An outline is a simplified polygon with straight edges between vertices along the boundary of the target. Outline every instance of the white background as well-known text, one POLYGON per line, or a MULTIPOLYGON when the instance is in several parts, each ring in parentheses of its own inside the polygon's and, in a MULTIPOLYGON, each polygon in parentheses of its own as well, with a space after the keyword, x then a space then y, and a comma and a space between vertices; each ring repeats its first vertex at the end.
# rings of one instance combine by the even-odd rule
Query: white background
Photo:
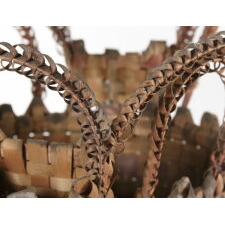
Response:
MULTIPOLYGON (((90 27, 84 27, 72 26, 71 29, 72 37, 75 39, 84 39, 87 51, 90 53, 98 53, 103 54, 106 48, 114 48, 119 50, 123 55, 127 52, 141 52, 146 49, 151 40, 166 40, 169 46, 170 45, 176 42, 176 31, 178 27, 173 26, 163 27, 165 26, 151 27, 132 26, 120 27, 98 27, 94 26, 90 27)), ((201 78, 198 86, 194 93, 193 97, 190 102, 189 107, 191 110, 195 123, 199 124, 203 113, 207 111, 216 114, 221 123, 224 110, 224 91, 222 83, 216 74, 210 74, 201 78)), ((32 98, 31 91, 31 84, 29 79, 11 72, 2 72, 0 75, 0 82, 1 86, 0 91, 0 104, 7 103, 11 104, 15 113, 19 115, 23 114, 27 108, 32 98)), ((41 26, 33 26, 38 42, 40 51, 49 55, 57 62, 60 63, 65 64, 64 58, 57 50, 58 47, 53 38, 52 33, 47 27, 41 26)), ((66 106, 63 100, 55 92, 47 90, 47 91, 44 101, 51 113, 52 112, 62 112, 66 106)), ((6 41, 12 44, 21 43, 21 38, 14 27, 1 27, 0 37, 0 41, 6 41)), ((197 41, 201 34, 203 27, 199 27, 195 36, 194 41, 197 41)), ((225 30, 225 27, 220 27, 219 30, 225 30)))

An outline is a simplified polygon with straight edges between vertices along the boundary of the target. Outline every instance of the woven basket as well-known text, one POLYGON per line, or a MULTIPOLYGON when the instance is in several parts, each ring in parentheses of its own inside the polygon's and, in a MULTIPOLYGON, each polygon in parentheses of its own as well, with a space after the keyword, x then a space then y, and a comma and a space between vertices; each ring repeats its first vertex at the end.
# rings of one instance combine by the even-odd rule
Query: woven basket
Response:
MULTIPOLYGON (((153 112, 163 110, 158 107, 165 90, 155 96, 141 117, 130 138, 125 144, 126 151, 119 155, 109 154, 103 169, 105 173, 100 190, 94 181, 97 175, 95 170, 86 167, 96 165, 91 163, 87 165, 91 157, 84 143, 89 141, 89 133, 84 133, 85 129, 89 129, 85 121, 83 126, 83 116, 81 120, 69 107, 64 114, 49 114, 42 101, 40 96, 35 96, 26 113, 21 117, 16 117, 9 105, 3 105, 0 109, 0 125, 2 129, 0 142, 0 163, 2 170, 2 180, 1 195, 6 196, 12 192, 32 187, 36 188, 36 194, 40 197, 113 197, 112 187, 115 197, 131 197, 135 196, 144 197, 153 195, 148 191, 146 195, 137 193, 138 188, 146 184, 143 180, 146 158, 148 158, 147 166, 155 164, 156 152, 149 150, 149 139, 158 139, 155 131, 149 133, 149 125, 159 118, 153 112), (77 118, 82 129, 82 140, 78 138, 81 134, 79 126, 73 122, 77 118)), ((169 55, 171 49, 166 46, 165 42, 152 42, 149 48, 141 55, 137 53, 131 53, 121 56, 116 50, 107 50, 104 55, 93 55, 87 54, 82 41, 71 41, 64 44, 65 55, 68 66, 72 72, 68 79, 68 72, 63 66, 63 73, 59 75, 55 69, 56 65, 48 56, 42 55, 36 51, 24 47, 25 53, 19 57, 18 61, 22 67, 11 69, 12 64, 17 60, 17 54, 12 46, 5 44, 3 45, 9 49, 9 53, 1 49, 0 59, 10 63, 4 69, 17 71, 29 77, 30 73, 26 74, 23 70, 22 57, 34 74, 36 79, 47 84, 50 89, 57 90, 67 103, 72 104, 73 109, 77 111, 77 105, 72 103, 67 94, 61 94, 59 86, 64 84, 64 88, 71 88, 71 83, 80 81, 73 91, 82 99, 90 97, 88 91, 84 92, 86 85, 76 77, 81 73, 100 101, 108 120, 112 121, 119 111, 123 101, 127 99, 132 90, 138 87, 137 83, 144 82, 144 78, 149 72, 158 73, 153 68, 161 64, 164 58, 169 55), (49 73, 59 79, 59 85, 55 88, 53 80, 43 81, 42 74, 49 73), (39 61, 43 65, 32 64, 27 59, 30 55, 39 61), (42 61, 44 57, 50 63, 49 67, 42 61), (70 81, 63 83, 64 79, 70 81)), ((189 111, 185 108, 180 108, 170 126, 163 149, 165 153, 162 158, 159 173, 160 181, 155 193, 155 197, 165 197, 169 195, 173 183, 182 176, 189 176, 195 186, 199 185, 204 172, 209 165, 209 158, 215 146, 218 128, 218 123, 215 116, 208 114, 204 115, 200 126, 194 125, 189 111), (176 167, 170 168, 176 162, 176 167)), ((98 104, 90 107, 90 109, 98 112, 98 104)), ((160 131, 160 124, 156 123, 159 127, 157 131, 160 131)), ((99 127, 101 122, 97 119, 99 127)))

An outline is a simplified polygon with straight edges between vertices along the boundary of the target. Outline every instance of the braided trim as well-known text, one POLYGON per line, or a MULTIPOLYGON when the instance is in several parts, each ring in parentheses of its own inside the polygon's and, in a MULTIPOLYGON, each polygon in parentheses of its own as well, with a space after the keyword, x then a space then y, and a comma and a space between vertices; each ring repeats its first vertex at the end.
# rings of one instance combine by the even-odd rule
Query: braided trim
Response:
POLYGON ((225 63, 224 59, 225 49, 225 32, 221 32, 216 35, 208 38, 206 41, 202 41, 197 44, 190 44, 183 50, 177 51, 174 56, 166 60, 163 65, 155 69, 124 104, 118 117, 113 122, 112 127, 113 133, 119 141, 123 141, 128 138, 130 134, 133 130, 138 119, 153 95, 166 86, 166 93, 160 105, 160 110, 157 114, 156 120, 153 124, 152 132, 153 134, 151 142, 149 154, 144 175, 142 193, 140 194, 144 197, 152 197, 158 182, 158 170, 160 162, 163 144, 170 119, 170 113, 176 108, 176 104, 192 81, 209 72, 217 71, 220 67, 220 63, 225 63), (153 151, 154 157, 154 162, 149 162, 153 151), (214 62, 214 69, 210 69, 210 62, 214 62))
POLYGON ((158 110, 157 108, 155 120, 152 121, 152 135, 150 138, 150 146, 148 152, 148 156, 146 161, 146 165, 144 169, 143 178, 143 185, 141 190, 137 193, 143 197, 152 197, 155 189, 158 183, 158 170, 159 170, 162 153, 163 146, 165 139, 166 134, 168 130, 168 125, 171 120, 171 114, 176 108, 177 103, 185 93, 190 86, 198 77, 202 75, 195 73, 192 77, 188 77, 183 82, 181 79, 168 86, 165 92, 161 98, 160 104, 158 110))
MULTIPOLYGON (((166 92, 163 97, 158 110, 157 111, 157 115, 155 119, 152 124, 152 135, 150 141, 150 149, 148 153, 148 157, 146 165, 144 172, 143 181, 143 185, 140 195, 143 197, 152 197, 155 189, 158 183, 158 174, 164 141, 165 141, 165 136, 168 129, 168 125, 170 121, 170 114, 176 109, 176 105, 178 101, 183 95, 191 84, 201 76, 211 72, 216 72, 221 73, 224 69, 224 65, 225 63, 223 54, 218 57, 210 59, 213 61, 217 61, 210 65, 208 60, 205 67, 197 67, 195 70, 194 67, 192 73, 179 78, 173 83, 167 87, 166 92)), ((222 151, 223 156, 224 158, 224 154, 222 151)))
POLYGON ((196 31, 198 27, 196 26, 180 26, 178 30, 177 31, 177 42, 176 44, 171 46, 171 51, 173 55, 176 50, 178 50, 183 49, 187 44, 191 43, 194 37, 196 31))
POLYGON ((216 176, 220 173, 223 173, 224 175, 225 169, 225 120, 223 120, 223 123, 221 127, 220 128, 218 138, 218 143, 219 143, 216 150, 212 153, 211 158, 211 164, 213 168, 215 176, 216 176))
MULTIPOLYGON (((32 47, 33 48, 37 50, 38 50, 38 46, 36 36, 35 38, 35 33, 32 27, 30 26, 18 26, 16 28, 20 35, 22 40, 26 46, 32 47)), ((45 90, 43 86, 38 82, 36 81, 32 81, 32 91, 34 96, 36 96, 40 97, 45 90)))
MULTIPOLYGON (((195 89, 197 85, 197 82, 192 84, 186 92, 183 100, 182 107, 187 107, 192 96, 193 92, 195 89)), ((208 36, 216 34, 218 27, 216 26, 205 26, 203 30, 202 34, 199 40, 203 40, 207 38, 208 36)))
POLYGON ((216 35, 209 37, 206 41, 202 41, 196 44, 190 44, 183 50, 177 51, 174 56, 169 58, 159 67, 154 70, 151 74, 147 76, 146 80, 134 91, 130 98, 126 100, 122 106, 119 114, 117 118, 113 120, 112 127, 113 134, 118 141, 124 141, 131 135, 136 123, 145 109, 147 104, 157 92, 166 86, 180 77, 184 76, 188 76, 193 73, 193 70, 199 69, 207 64, 207 62, 221 60, 221 58, 224 54, 225 50, 225 32, 221 32, 216 35))
POLYGON ((25 43, 24 44, 28 46, 33 48, 38 49, 38 46, 37 41, 35 37, 35 33, 32 27, 30 26, 20 26, 16 27, 16 28, 20 35, 22 39, 25 43))
POLYGON ((65 43, 69 42, 71 39, 71 35, 70 30, 68 26, 50 26, 49 28, 52 30, 54 39, 55 39, 58 44, 62 47, 64 47, 65 43))
POLYGON ((24 45, 17 45, 13 46, 8 43, 2 42, 4 43, 0 43, 0 59, 1 71, 3 70, 14 71, 31 79, 35 79, 41 83, 46 85, 52 90, 57 91, 67 104, 69 104, 75 112, 79 113, 78 122, 81 128, 83 141, 84 141, 87 153, 89 159, 86 164, 86 172, 90 175, 92 180, 95 181, 97 186, 101 184, 103 174, 102 169, 103 159, 108 160, 108 155, 104 147, 103 142, 109 138, 111 132, 110 127, 106 121, 102 110, 94 95, 85 82, 73 75, 73 77, 65 66, 55 63, 48 55, 42 54, 38 51, 24 45), (61 68, 62 72, 59 72, 61 68))

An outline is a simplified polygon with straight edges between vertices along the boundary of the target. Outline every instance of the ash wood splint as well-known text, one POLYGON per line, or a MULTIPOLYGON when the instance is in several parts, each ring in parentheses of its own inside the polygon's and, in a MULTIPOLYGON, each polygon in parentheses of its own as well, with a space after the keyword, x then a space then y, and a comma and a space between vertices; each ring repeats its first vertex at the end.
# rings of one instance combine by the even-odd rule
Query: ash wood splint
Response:
MULTIPOLYGON (((106 51, 106 55, 98 56, 90 55, 84 50, 82 42, 76 42, 72 41, 64 35, 57 39, 65 50, 67 62, 71 72, 64 66, 55 64, 51 58, 23 45, 12 46, 7 43, 1 43, 0 56, 2 69, 15 71, 46 85, 51 89, 57 91, 70 107, 65 114, 50 115, 41 102, 40 92, 37 91, 28 113, 21 118, 17 118, 10 109, 0 111, 3 124, 5 114, 9 114, 16 122, 10 124, 14 131, 7 130, 6 124, 2 128, 9 138, 17 131, 25 136, 61 141, 65 141, 69 143, 52 143, 41 140, 25 140, 5 138, 1 141, 1 164, 5 167, 11 181, 17 186, 27 187, 32 186, 38 186, 38 196, 79 197, 113 197, 112 186, 117 196, 127 195, 116 189, 121 186, 129 184, 131 179, 134 188, 128 195, 132 195, 138 187, 143 186, 137 193, 137 197, 152 197, 157 184, 158 170, 169 120, 169 115, 176 108, 176 103, 190 85, 200 76, 213 71, 217 71, 221 74, 223 69, 209 67, 209 61, 218 62, 223 67, 222 59, 224 52, 224 33, 220 33, 196 45, 188 45, 184 50, 176 52, 174 56, 166 60, 163 65, 154 69, 151 68, 161 64, 163 59, 170 54, 169 48, 163 43, 155 44, 162 47, 150 47, 150 53, 145 52, 142 58, 137 54, 128 54, 122 57, 115 51, 106 51), (95 91, 101 102, 96 101, 95 96, 83 79, 89 80, 90 87, 97 88, 95 91), (15 167, 7 156, 16 152, 13 156, 19 163, 15 167), (124 149, 124 145, 131 150, 121 156, 114 154, 120 152, 124 149), (154 95, 156 96, 153 104, 144 112, 148 103, 154 95), (79 125, 72 125, 75 130, 71 131, 71 123, 76 118, 79 125), (153 124, 151 134, 147 133, 151 120, 153 124), (32 111, 35 105, 41 106, 39 110, 32 111), (129 85, 121 86, 127 80, 131 81, 129 85), (135 87, 136 91, 129 98, 128 96, 135 87), (142 175, 144 162, 147 157, 143 177, 142 175), (131 161, 123 170, 123 163, 131 161), (156 48, 159 54, 150 54, 156 48), (110 89, 110 96, 106 91, 107 84, 110 89), (136 127, 137 122, 143 113, 143 117, 136 127), (34 122, 37 118, 44 123, 34 122), (82 140, 78 138, 81 129, 82 140), (131 136, 130 142, 123 142, 131 136), (144 81, 144 76, 148 73, 150 74, 144 81), (149 148, 149 138, 153 147, 149 148), (22 53, 19 53, 18 48, 22 48, 22 53), (82 74, 83 78, 78 77, 78 73, 82 74), (154 118, 154 108, 157 112, 154 118), (63 126, 56 126, 57 122, 63 126), (143 146, 139 146, 143 139, 143 146), (11 144, 7 148, 7 141, 11 144), (119 182, 114 180, 120 177, 119 182), (76 113, 71 115, 73 109, 76 113), (36 154, 35 149, 41 153, 36 154), (143 83, 138 86, 139 81, 143 83), (160 103, 158 108, 158 99, 160 103), (67 123, 69 128, 65 127, 67 123)), ((189 122, 189 126, 196 132, 189 140, 185 140, 188 144, 195 140, 194 144, 201 145, 209 134, 199 133, 197 127, 189 122)), ((58 31, 63 32, 63 28, 53 30, 57 36, 58 31)), ((174 134, 180 136, 174 127, 174 134)), ((204 170, 205 162, 200 171, 204 170)), ((205 155, 209 153, 202 151, 205 155)), ((176 157, 177 152, 173 152, 176 157)), ((200 172, 196 172, 198 177, 200 172)), ((202 154, 194 152, 193 154, 202 154)))

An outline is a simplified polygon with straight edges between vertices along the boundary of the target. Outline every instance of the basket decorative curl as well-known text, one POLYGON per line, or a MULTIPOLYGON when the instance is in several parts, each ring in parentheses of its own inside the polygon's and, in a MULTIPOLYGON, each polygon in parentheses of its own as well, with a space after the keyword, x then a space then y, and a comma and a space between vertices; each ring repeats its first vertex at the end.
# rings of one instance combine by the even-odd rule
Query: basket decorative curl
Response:
POLYGON ((148 144, 147 159, 144 170, 142 187, 138 190, 137 197, 153 197, 155 189, 158 183, 158 175, 162 152, 170 120, 170 115, 176 107, 176 103, 184 94, 189 86, 197 79, 207 73, 214 72, 222 74, 224 70, 225 40, 225 32, 221 32, 195 44, 189 44, 182 50, 176 51, 174 55, 166 59, 162 65, 150 71, 146 78, 121 105, 117 118, 113 118, 112 125, 106 117, 102 106, 96 99, 94 94, 86 83, 76 73, 72 73, 64 66, 56 63, 48 56, 30 47, 23 45, 17 45, 13 46, 4 42, 0 44, 0 56, 1 70, 13 71, 37 81, 58 93, 76 114, 77 121, 80 127, 82 138, 80 143, 56 144, 47 142, 43 140, 15 140, 7 138, 1 132, 1 164, 8 169, 8 175, 14 184, 26 187, 40 185, 39 192, 45 195, 51 195, 52 191, 59 196, 68 196, 68 191, 70 197, 113 197, 112 184, 116 173, 115 154, 122 152, 125 146, 124 142, 131 137, 136 126, 147 106, 154 96, 160 93, 159 100, 159 106, 156 110, 156 115, 152 122, 152 130, 149 136, 150 143, 148 144))

